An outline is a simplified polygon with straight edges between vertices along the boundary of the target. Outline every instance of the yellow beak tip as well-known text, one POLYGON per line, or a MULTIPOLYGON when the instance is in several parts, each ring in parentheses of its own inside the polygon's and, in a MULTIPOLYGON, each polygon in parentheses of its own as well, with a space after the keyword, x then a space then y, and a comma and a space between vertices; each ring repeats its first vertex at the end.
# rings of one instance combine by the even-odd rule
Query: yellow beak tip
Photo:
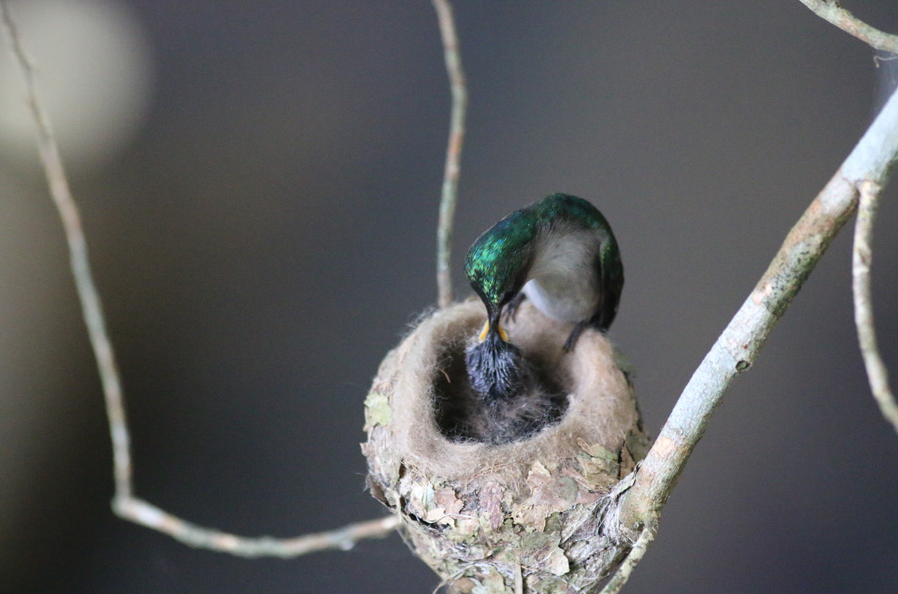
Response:
MULTIPOLYGON (((489 320, 484 325, 482 330, 478 338, 479 342, 483 342, 486 338, 489 332, 490 328, 489 320)), ((509 342, 509 338, 507 333, 501 325, 497 325, 498 334, 503 341, 509 342)))

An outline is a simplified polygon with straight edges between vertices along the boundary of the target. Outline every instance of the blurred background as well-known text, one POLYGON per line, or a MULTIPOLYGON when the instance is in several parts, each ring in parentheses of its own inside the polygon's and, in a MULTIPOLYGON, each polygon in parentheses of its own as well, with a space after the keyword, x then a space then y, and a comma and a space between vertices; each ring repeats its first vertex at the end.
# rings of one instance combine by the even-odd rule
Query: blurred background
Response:
MULTIPOLYGON (((435 14, 430 2, 45 0, 12 3, 53 115, 80 208, 127 393, 138 495, 191 521, 246 535, 290 536, 380 516, 384 510, 364 492, 362 401, 381 358, 435 300, 435 234, 450 102, 435 14)), ((456 14, 471 95, 453 258, 457 295, 470 295, 461 271, 462 254, 480 232, 508 212, 558 190, 591 199, 611 221, 622 250, 628 280, 611 337, 637 366, 637 388, 647 426, 656 434, 693 370, 760 277, 789 229, 857 141, 874 114, 880 78, 871 50, 793 1, 459 2, 456 14)), ((18 75, 3 52, 0 72, 0 592, 121 593, 428 593, 439 581, 396 537, 293 560, 246 560, 189 548, 111 515, 111 455, 99 382, 68 269, 64 238, 39 167, 18 75)), ((666 507, 658 538, 626 592, 896 592, 898 585, 898 441, 870 397, 856 342, 851 307, 849 222, 771 337, 758 362, 729 392, 666 507)), ((883 355, 898 377, 898 190, 891 184, 877 225, 874 294, 883 355)), ((847 7, 877 27, 898 30, 895 2, 854 0, 847 7)))

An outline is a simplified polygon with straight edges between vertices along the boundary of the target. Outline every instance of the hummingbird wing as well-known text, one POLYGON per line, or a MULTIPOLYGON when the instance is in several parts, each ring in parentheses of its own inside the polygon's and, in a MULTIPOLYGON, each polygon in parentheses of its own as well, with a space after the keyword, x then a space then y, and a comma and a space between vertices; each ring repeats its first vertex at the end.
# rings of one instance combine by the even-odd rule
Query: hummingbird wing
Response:
POLYGON ((624 273, 619 251, 614 238, 609 234, 596 256, 596 267, 599 286, 600 302, 596 311, 589 323, 603 332, 608 330, 616 315, 624 282, 624 273))

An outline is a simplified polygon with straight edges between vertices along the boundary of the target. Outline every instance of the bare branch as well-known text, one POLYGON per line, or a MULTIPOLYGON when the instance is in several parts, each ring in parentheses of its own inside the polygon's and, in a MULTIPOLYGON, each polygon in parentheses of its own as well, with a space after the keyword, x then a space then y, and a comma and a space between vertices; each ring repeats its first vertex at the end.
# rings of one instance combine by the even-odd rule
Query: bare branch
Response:
POLYGON ((452 7, 449 0, 433 0, 433 4, 437 12, 447 71, 450 82, 452 101, 450 128, 440 206, 437 236, 437 269, 438 303, 441 308, 449 305, 453 301, 450 268, 452 235, 462 148, 465 131, 465 120, 467 104, 467 91, 464 72, 462 67, 452 7))
POLYGON ((93 280, 89 264, 86 240, 84 236, 79 212, 71 193, 49 118, 38 98, 35 71, 26 55, 6 0, 1 0, 0 5, 3 27, 14 59, 20 66, 25 80, 28 106, 36 126, 39 153, 49 185, 52 198, 60 215, 68 245, 71 266, 91 344, 95 354, 104 392, 113 448, 116 494, 127 497, 131 495, 131 470, 130 445, 122 394, 122 388, 113 350, 105 325, 100 299, 93 280))
POLYGON ((399 516, 392 515, 379 519, 351 524, 339 529, 290 538, 256 537, 244 537, 198 526, 174 516, 142 500, 132 497, 114 501, 114 509, 120 517, 168 535, 187 545, 248 558, 265 557, 291 558, 325 550, 349 550, 360 540, 385 537, 394 531, 400 523, 399 516))
POLYGON ((875 329, 871 290, 871 277, 873 229, 877 212, 881 186, 870 180, 861 183, 857 218, 855 228, 852 266, 854 307, 855 319, 860 347, 872 392, 884 417, 898 431, 898 404, 889 386, 888 371, 879 353, 875 329))
POLYGON ((898 36, 883 32, 860 20, 845 9, 835 0, 800 0, 803 4, 820 17, 853 36, 863 41, 875 49, 891 53, 898 54, 898 36))
POLYGON ((881 187, 887 183, 891 166, 898 157, 898 91, 892 96, 837 172, 812 203, 790 232, 765 274, 694 373, 640 469, 633 486, 624 496, 622 515, 625 525, 636 526, 658 513, 666 501, 691 452, 703 434, 707 423, 733 379, 752 365, 771 330, 787 308, 832 240, 856 208, 861 184, 871 182, 881 187))
POLYGON ((87 247, 77 206, 72 196, 48 115, 39 99, 34 69, 24 52, 19 35, 6 0, 0 0, 0 17, 13 59, 20 67, 26 83, 27 101, 37 130, 39 153, 48 181, 52 198, 61 218, 69 249, 70 265, 102 384, 113 449, 115 489, 113 509, 120 517, 167 534, 189 545, 244 556, 265 556, 292 557, 328 549, 348 549, 358 540, 386 536, 398 526, 398 518, 393 516, 347 526, 334 531, 282 539, 268 537, 250 538, 233 535, 193 525, 133 496, 130 438, 125 411, 122 385, 112 344, 107 331, 100 299, 90 270, 87 247))

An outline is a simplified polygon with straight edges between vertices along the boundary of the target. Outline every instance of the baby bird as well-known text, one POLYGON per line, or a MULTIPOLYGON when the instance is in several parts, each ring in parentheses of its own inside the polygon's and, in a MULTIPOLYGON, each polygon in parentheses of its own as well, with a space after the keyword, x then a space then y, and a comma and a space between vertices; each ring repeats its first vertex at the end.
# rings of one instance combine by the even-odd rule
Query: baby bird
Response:
POLYGON ((528 371, 520 350, 511 343, 500 322, 504 310, 511 317, 525 295, 546 317, 575 324, 562 349, 572 351, 583 329, 592 326, 605 333, 616 315, 624 280, 623 269, 616 240, 606 219, 592 204, 578 197, 556 193, 505 217, 482 234, 466 253, 465 270, 471 285, 486 307, 487 321, 477 343, 466 351, 466 360, 472 387, 487 401, 511 398, 520 390, 528 371))

